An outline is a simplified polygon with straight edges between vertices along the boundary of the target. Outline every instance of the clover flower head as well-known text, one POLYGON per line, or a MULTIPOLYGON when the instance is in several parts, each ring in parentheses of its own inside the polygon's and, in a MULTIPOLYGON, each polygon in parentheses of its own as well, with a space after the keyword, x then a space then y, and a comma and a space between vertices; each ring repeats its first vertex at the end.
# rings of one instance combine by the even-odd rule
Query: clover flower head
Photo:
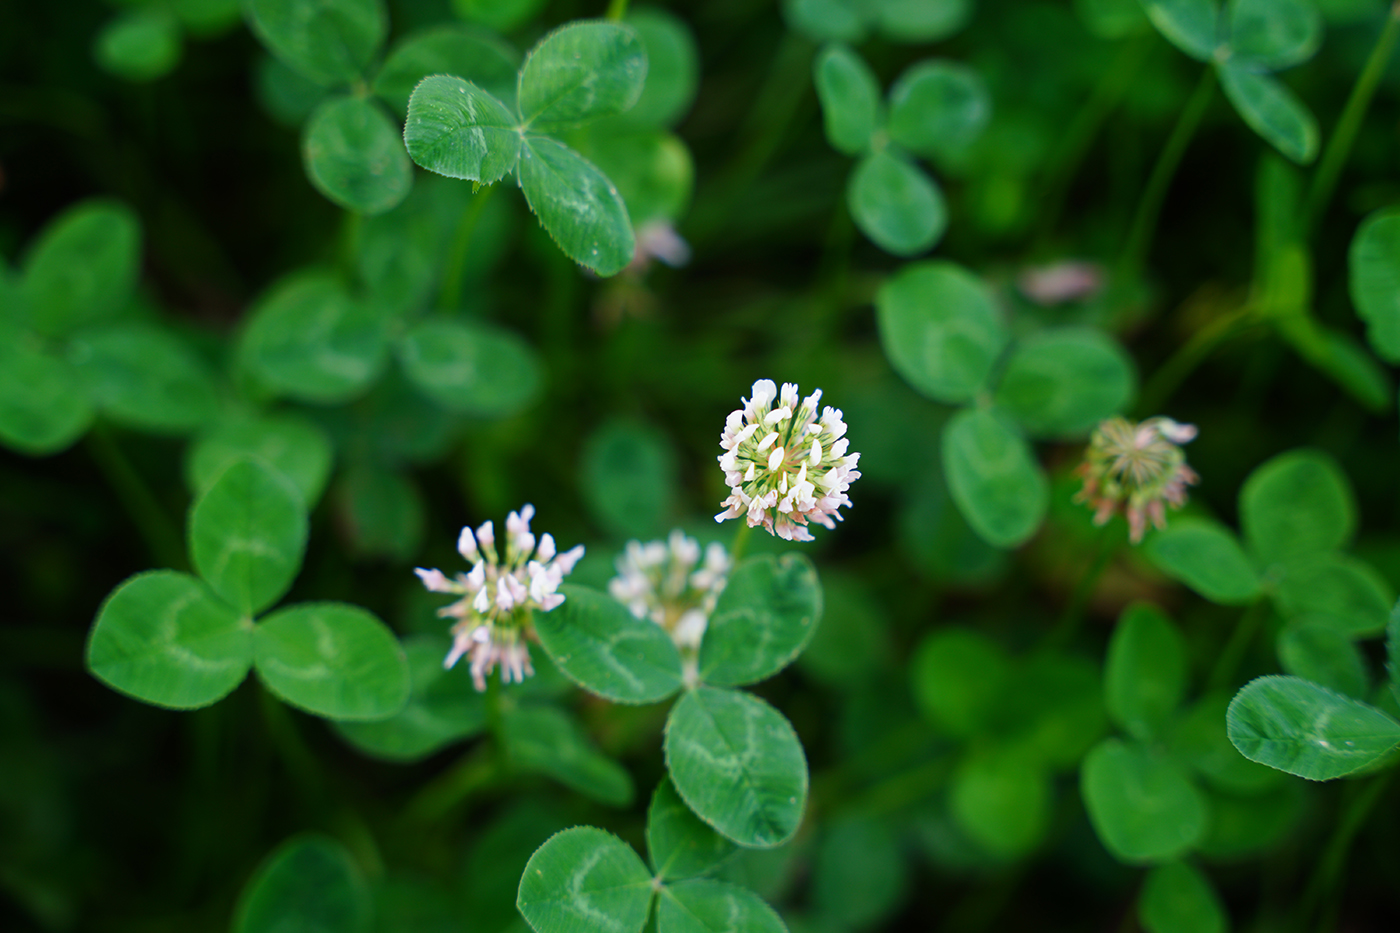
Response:
POLYGON ((846 492, 850 483, 862 475, 856 470, 859 453, 847 453, 849 445, 841 410, 825 407, 819 417, 816 409, 822 393, 818 389, 799 403, 797 384, 784 384, 780 392, 773 381, 765 379, 754 382, 751 398, 729 415, 720 442, 724 452, 718 459, 731 491, 715 521, 745 516, 749 527, 761 526, 786 540, 813 540, 807 525, 811 520, 833 529, 841 506, 851 504, 846 492))
POLYGON ((638 618, 651 620, 665 629, 683 652, 697 652, 709 618, 726 583, 731 561, 724 547, 713 542, 702 552, 698 543, 677 529, 672 531, 667 541, 648 542, 630 541, 616 563, 618 575, 609 582, 609 592, 638 618))
POLYGON ((458 619, 451 629, 454 640, 443 666, 451 669, 462 656, 469 656, 472 677, 477 690, 485 690, 486 678, 499 664, 503 682, 521 682, 533 673, 526 641, 535 639, 532 621, 533 610, 550 611, 565 601, 556 589, 582 556, 585 548, 581 545, 559 554, 553 537, 546 533, 537 540, 529 526, 535 508, 528 504, 507 517, 503 553, 497 549, 493 522, 487 521, 475 530, 464 526, 458 540, 458 551, 472 566, 470 571, 451 578, 437 569, 416 568, 415 572, 429 591, 455 594, 461 598, 437 611, 441 617, 458 619))
POLYGON ((1084 484, 1074 501, 1089 504, 1094 510, 1094 524, 1103 525, 1116 513, 1124 514, 1129 524, 1131 543, 1141 542, 1149 520, 1158 530, 1166 526, 1165 507, 1180 508, 1187 501, 1187 486, 1198 483, 1200 478, 1186 462, 1180 446, 1194 439, 1197 433, 1195 425, 1179 423, 1164 417, 1153 417, 1136 425, 1119 416, 1102 421, 1093 433, 1083 462, 1075 472, 1083 478, 1084 484))

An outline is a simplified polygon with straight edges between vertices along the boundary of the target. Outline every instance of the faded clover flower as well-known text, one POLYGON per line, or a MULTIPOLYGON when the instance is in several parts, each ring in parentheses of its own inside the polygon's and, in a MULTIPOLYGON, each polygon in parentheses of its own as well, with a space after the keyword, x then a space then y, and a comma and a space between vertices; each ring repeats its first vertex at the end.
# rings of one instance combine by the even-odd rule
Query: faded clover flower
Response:
POLYGON ((528 527, 535 508, 527 503, 519 513, 512 512, 507 516, 504 561, 497 554, 492 521, 485 522, 473 533, 470 527, 463 527, 457 544, 460 554, 473 565, 470 573, 458 573, 454 580, 436 569, 414 569, 426 588, 433 592, 460 594, 460 599, 438 610, 439 616, 458 620, 451 630, 454 640, 443 667, 452 668, 463 655, 470 655, 470 671, 477 691, 484 691, 487 677, 499 663, 503 682, 521 682, 533 673, 526 641, 535 639, 531 616, 534 609, 550 611, 565 601, 556 591, 564 576, 570 573, 585 551, 582 544, 558 555, 553 537, 546 533, 537 541, 528 527))
POLYGON ((1116 512, 1124 514, 1129 524, 1131 543, 1141 542, 1148 520, 1159 530, 1165 527, 1165 504, 1179 509, 1187 500, 1187 486, 1199 482, 1199 477, 1187 463, 1180 445, 1193 440, 1197 433, 1195 425, 1179 423, 1164 417, 1154 417, 1135 425, 1120 416, 1103 420, 1093 432, 1083 463, 1075 470, 1084 480, 1083 488, 1075 495, 1075 501, 1089 504, 1094 510, 1094 524, 1103 526, 1116 512))
POLYGON ((630 541, 616 563, 618 575, 609 582, 609 592, 639 619, 650 619, 664 629, 683 652, 695 653, 698 649, 709 618, 726 583, 732 560, 720 543, 711 543, 702 553, 698 542, 677 529, 672 531, 667 541, 638 542, 630 541))
POLYGON ((786 540, 813 540, 807 525, 810 519, 832 529, 840 507, 851 503, 846 493, 850 483, 862 475, 856 470, 859 453, 847 455, 846 427, 840 410, 826 407, 818 419, 816 411, 822 392, 818 389, 798 404, 798 385, 784 383, 780 395, 773 381, 765 379, 754 382, 751 399, 728 416, 720 444, 725 451, 718 459, 731 491, 715 521, 746 515, 748 527, 761 526, 786 540))

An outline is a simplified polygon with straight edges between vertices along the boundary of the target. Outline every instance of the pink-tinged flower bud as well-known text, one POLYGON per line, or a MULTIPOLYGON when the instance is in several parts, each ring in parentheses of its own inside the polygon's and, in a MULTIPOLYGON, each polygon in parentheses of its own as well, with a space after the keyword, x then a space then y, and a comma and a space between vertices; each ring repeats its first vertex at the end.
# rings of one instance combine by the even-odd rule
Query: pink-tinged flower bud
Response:
POLYGON ((1122 514, 1128 522, 1130 542, 1136 544, 1142 540, 1149 522, 1159 530, 1166 526, 1166 505, 1179 509, 1187 501, 1187 486, 1197 483, 1200 478, 1185 461, 1184 453, 1178 445, 1190 441, 1198 434, 1195 425, 1179 423, 1165 417, 1155 417, 1135 425, 1119 416, 1102 421, 1092 435, 1083 463, 1075 470, 1085 483, 1074 500, 1089 505, 1094 511, 1094 524, 1103 525, 1115 514, 1122 514))

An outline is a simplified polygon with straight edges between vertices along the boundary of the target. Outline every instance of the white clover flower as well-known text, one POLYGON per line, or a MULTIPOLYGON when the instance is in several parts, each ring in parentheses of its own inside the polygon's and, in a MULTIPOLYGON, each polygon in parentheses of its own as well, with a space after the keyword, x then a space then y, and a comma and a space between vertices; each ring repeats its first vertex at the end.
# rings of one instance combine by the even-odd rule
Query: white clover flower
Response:
POLYGON ((451 629, 455 641, 443 664, 450 669, 464 654, 471 657, 471 672, 477 691, 485 690, 485 679, 499 663, 503 682, 521 682, 533 673, 526 641, 535 638, 531 621, 533 610, 550 611, 565 601, 555 590, 585 552, 581 544, 559 555, 552 535, 544 534, 538 541, 528 528, 535 509, 528 503, 518 512, 509 513, 503 561, 497 553, 492 521, 485 522, 473 533, 470 527, 462 528, 457 550, 473 567, 451 579, 437 569, 414 569, 426 588, 433 592, 459 594, 461 598, 437 611, 440 616, 459 620, 451 629))
POLYGON ((618 575, 609 582, 609 592, 638 618, 650 619, 667 631, 682 652, 694 653, 698 649, 710 615, 726 583, 731 561, 724 547, 716 542, 705 548, 703 565, 699 544, 678 529, 672 531, 667 542, 655 541, 644 544, 631 540, 616 562, 618 575))
POLYGON ((861 475, 856 469, 859 453, 847 454, 846 426, 840 410, 826 406, 819 419, 816 413, 822 390, 816 390, 799 404, 797 384, 784 384, 780 394, 773 381, 765 379, 754 382, 751 399, 744 400, 744 407, 729 414, 720 444, 726 452, 718 458, 732 492, 715 521, 746 515, 749 527, 761 526, 786 540, 813 540, 806 523, 813 520, 829 528, 835 528, 833 520, 842 518, 837 509, 851 503, 846 494, 849 484, 861 475))
POLYGON ((1083 463, 1075 470, 1085 483, 1074 499, 1095 509, 1094 524, 1102 526, 1116 513, 1123 513, 1129 524, 1131 544, 1141 542, 1149 521, 1159 530, 1166 526, 1165 507, 1180 508, 1187 500, 1187 486, 1199 482, 1199 477, 1187 463, 1180 446, 1195 438, 1198 429, 1193 425, 1179 423, 1165 417, 1153 417, 1136 425, 1119 416, 1102 421, 1092 435, 1083 463))

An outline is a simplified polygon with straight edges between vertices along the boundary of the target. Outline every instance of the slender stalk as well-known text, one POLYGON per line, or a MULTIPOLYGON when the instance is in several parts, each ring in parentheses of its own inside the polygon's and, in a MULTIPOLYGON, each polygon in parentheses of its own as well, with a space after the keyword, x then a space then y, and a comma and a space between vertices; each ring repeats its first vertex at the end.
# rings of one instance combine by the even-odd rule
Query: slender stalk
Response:
POLYGON ((1299 929, 1307 929, 1308 918, 1321 911, 1316 929, 1321 933, 1328 933, 1335 928, 1337 902, 1339 898, 1338 884, 1343 878, 1345 866, 1355 837, 1396 773, 1396 769, 1393 765, 1387 770, 1370 778, 1364 786, 1355 790, 1332 834, 1299 903, 1299 929))
POLYGON ((1208 681, 1208 688, 1214 690, 1228 687, 1267 610, 1267 601, 1261 597, 1256 599, 1242 614, 1228 640, 1221 650, 1208 681))
POLYGON ((1400 32, 1400 0, 1396 0, 1392 6, 1367 62, 1355 83, 1313 177, 1308 199, 1306 221, 1309 230, 1319 221, 1331 198, 1341 171, 1349 157, 1355 139, 1380 79, 1389 60, 1400 32))
POLYGON ((322 811, 326 801, 326 788, 321 770, 314 756, 305 744, 295 723, 285 706, 259 683, 257 688, 260 707, 268 737, 306 805, 315 811, 322 811))
POLYGON ((1125 277, 1135 277, 1139 272, 1150 248, 1163 202, 1186 149, 1210 103, 1216 83, 1214 67, 1207 64, 1191 96, 1182 111, 1154 167, 1137 207, 1118 265, 1119 272, 1125 277))
POLYGON ((1137 411, 1144 418, 1160 413, 1162 407, 1184 380, 1221 344, 1255 325, 1252 306, 1244 306, 1218 318, 1200 330, 1155 371, 1140 393, 1137 411))
POLYGON ((745 516, 739 516, 739 523, 730 547, 730 556, 733 563, 737 565, 743 554, 752 530, 748 524, 745 516))
POLYGON ((1093 543, 1091 559, 1076 585, 1057 624, 1047 635, 1044 643, 1047 648, 1062 648, 1072 641, 1082 624, 1086 609, 1098 582, 1113 556, 1116 549, 1110 544, 1114 526, 1110 523, 1101 527, 1093 543))
POLYGON ((610 0, 606 14, 606 19, 613 21, 620 21, 625 18, 629 4, 627 0, 610 0))
POLYGON ((180 570, 188 569, 181 534, 151 490, 120 449, 105 427, 97 424, 89 433, 85 442, 89 452, 114 490, 147 546, 155 562, 163 567, 180 570))
POLYGON ((470 248, 472 237, 486 202, 495 186, 483 186, 475 192, 471 204, 463 214, 457 226, 444 269, 437 306, 442 310, 457 310, 461 297, 465 264, 470 248))

